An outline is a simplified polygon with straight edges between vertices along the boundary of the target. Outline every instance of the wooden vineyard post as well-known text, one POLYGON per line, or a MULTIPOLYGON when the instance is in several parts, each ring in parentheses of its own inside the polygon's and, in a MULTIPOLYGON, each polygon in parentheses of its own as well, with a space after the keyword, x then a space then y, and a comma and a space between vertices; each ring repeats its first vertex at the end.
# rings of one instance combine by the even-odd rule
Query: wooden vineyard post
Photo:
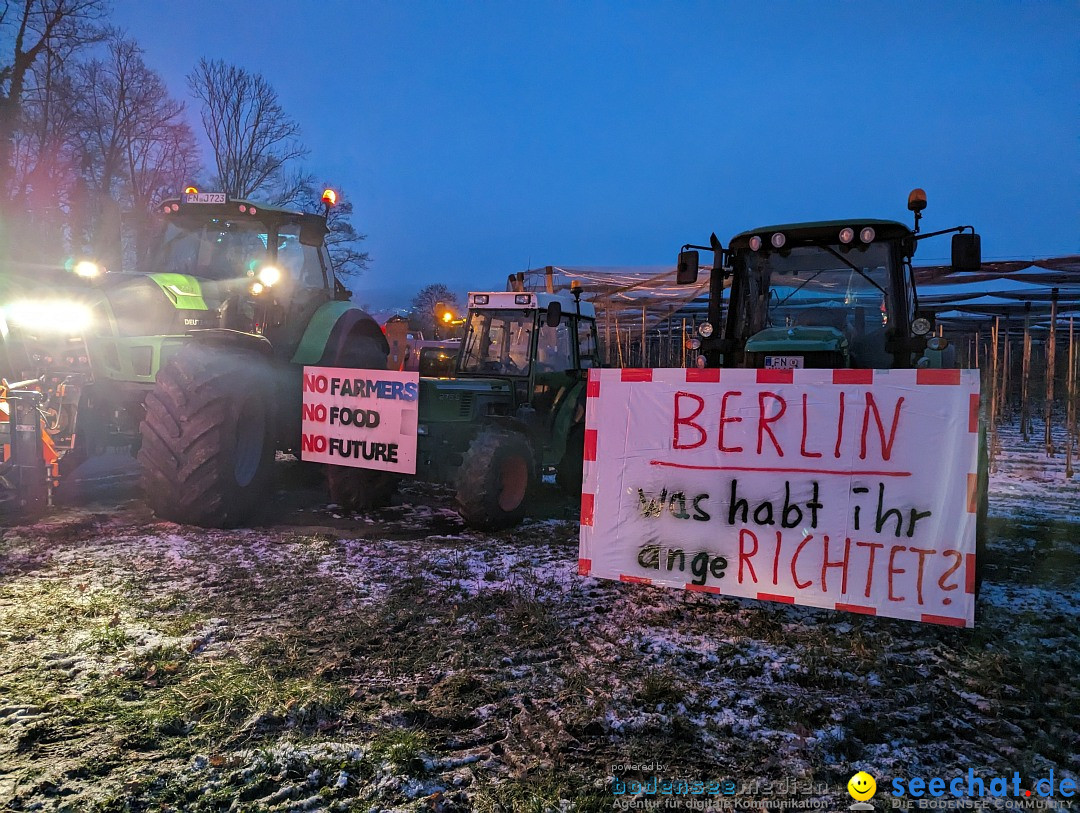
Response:
POLYGON ((612 314, 611 313, 611 302, 610 297, 606 300, 604 319, 605 339, 605 365, 610 366, 612 362, 611 325, 612 314))
POLYGON ((1032 341, 1030 327, 1030 315, 1031 303, 1027 302, 1025 306, 1025 314, 1022 359, 1021 386, 1021 407, 1020 428, 1022 437, 1025 442, 1030 441, 1031 427, 1031 419, 1029 397, 1029 385, 1031 361, 1032 341))
POLYGON ((640 363, 639 367, 649 367, 649 347, 648 343, 649 337, 649 333, 648 324, 645 319, 645 307, 643 303, 642 310, 642 355, 639 359, 640 363))
POLYGON ((613 315, 616 343, 618 351, 618 366, 621 368, 625 366, 623 356, 623 351, 621 337, 621 331, 617 314, 613 315))
POLYGON ((1066 479, 1071 479, 1074 473, 1072 461, 1076 438, 1076 407, 1075 398, 1076 378, 1074 340, 1074 326, 1073 317, 1069 317, 1069 327, 1068 363, 1066 385, 1066 460, 1065 473, 1066 479))
POLYGON ((991 346, 992 358, 988 362, 988 373, 990 388, 989 399, 989 467, 991 472, 996 471, 997 445, 997 435, 996 428, 999 398, 998 393, 998 346, 1000 323, 1000 317, 995 317, 991 330, 991 346))
POLYGON ((682 319, 681 344, 681 367, 685 368, 687 361, 687 351, 686 344, 687 340, 686 319, 684 316, 682 319))
POLYGON ((1000 396, 999 415, 1002 420, 1007 420, 1012 415, 1009 403, 1009 389, 1011 381, 1011 366, 1012 362, 1010 348, 1010 328, 1009 319, 1006 314, 1004 332, 1002 337, 1003 345, 1003 352, 1000 396))
POLYGON ((1044 410, 1044 432, 1045 448, 1047 457, 1053 457, 1055 453, 1052 437, 1052 418, 1054 391, 1054 381, 1056 374, 1056 329, 1058 288, 1052 289, 1051 304, 1051 319, 1045 354, 1046 362, 1046 380, 1044 410))

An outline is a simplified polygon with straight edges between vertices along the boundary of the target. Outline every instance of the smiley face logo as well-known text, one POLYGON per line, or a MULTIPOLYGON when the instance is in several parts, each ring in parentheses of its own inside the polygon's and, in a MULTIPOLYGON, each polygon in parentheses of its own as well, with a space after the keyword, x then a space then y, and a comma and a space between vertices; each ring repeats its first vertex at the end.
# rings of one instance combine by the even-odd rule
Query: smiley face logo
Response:
POLYGON ((873 797, 876 792, 876 781, 872 776, 864 771, 860 771, 851 777, 847 785, 849 793, 856 801, 863 802, 873 797))

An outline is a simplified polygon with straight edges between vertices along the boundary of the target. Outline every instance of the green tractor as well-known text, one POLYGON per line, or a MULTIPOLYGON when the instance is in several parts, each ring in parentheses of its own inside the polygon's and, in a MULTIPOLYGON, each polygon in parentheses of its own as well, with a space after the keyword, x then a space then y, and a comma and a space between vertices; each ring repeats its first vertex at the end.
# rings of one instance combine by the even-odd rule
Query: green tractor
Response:
MULTIPOLYGON (((223 528, 242 524, 266 501, 275 450, 298 450, 301 434, 302 368, 308 365, 384 370, 389 346, 377 322, 349 301, 349 294, 335 275, 325 244, 326 217, 226 198, 225 194, 191 194, 162 204, 165 227, 148 276, 112 285, 105 300, 111 332, 91 342, 91 354, 112 378, 144 392, 139 459, 145 496, 158 516, 184 523, 223 528)), ((331 495, 375 490, 384 478, 376 472, 331 466, 331 495)))
MULTIPOLYGON (((585 388, 588 369, 599 365, 594 306, 580 301, 580 295, 512 291, 470 294, 465 330, 452 376, 420 378, 417 475, 423 479, 449 485, 456 490, 458 508, 469 527, 493 530, 517 524, 526 513, 527 499, 544 471, 554 471, 557 484, 572 497, 580 494, 584 445, 585 388)), ((368 507, 372 490, 341 501, 346 508, 368 507)), ((374 493, 385 500, 386 494, 380 485, 374 493)))
MULTIPOLYGON (((60 472, 110 446, 137 450, 145 496, 158 516, 184 523, 215 527, 241 525, 266 498, 275 450, 297 450, 300 440, 302 367, 308 365, 385 369, 388 347, 378 323, 349 301, 349 294, 335 275, 325 244, 326 217, 190 190, 183 197, 162 202, 160 239, 141 273, 102 273, 91 263, 79 263, 64 280, 5 293, 4 371, 41 392, 41 413, 56 442, 60 472)), ((380 484, 377 473, 346 468, 330 478, 332 488, 356 491, 380 484)))
MULTIPOLYGON (((952 270, 977 271, 981 266, 980 238, 969 225, 919 234, 919 222, 927 203, 924 190, 914 189, 907 202, 915 218, 913 229, 895 221, 862 218, 769 226, 744 232, 733 237, 726 249, 713 234, 709 246, 685 245, 678 258, 677 281, 685 285, 697 280, 700 248, 714 253, 707 318, 691 345, 700 351, 698 366, 777 369, 810 368, 859 368, 863 369, 944 368, 956 366, 955 350, 944 336, 934 334, 934 314, 919 310, 912 258, 921 239, 952 233, 952 270)), ((988 480, 985 432, 980 432, 978 479, 977 552, 981 554, 985 538, 988 480)))

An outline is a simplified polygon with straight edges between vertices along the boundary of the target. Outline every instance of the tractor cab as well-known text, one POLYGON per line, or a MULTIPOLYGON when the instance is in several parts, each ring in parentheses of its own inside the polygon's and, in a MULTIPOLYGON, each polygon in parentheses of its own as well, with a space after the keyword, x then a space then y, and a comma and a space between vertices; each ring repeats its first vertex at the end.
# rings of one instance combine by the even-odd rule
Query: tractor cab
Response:
MULTIPOLYGON (((925 194, 915 189, 908 204, 917 217, 914 230, 896 221, 863 218, 767 226, 736 234, 725 250, 713 236, 714 272, 711 279, 708 321, 700 326, 701 364, 716 366, 776 369, 811 368, 903 368, 917 366, 941 366, 947 362, 945 339, 932 336, 933 316, 919 312, 912 259, 920 239, 953 232, 953 269, 977 270, 980 264, 979 237, 967 226, 918 235, 918 221, 925 206, 925 194)), ((679 282, 696 280, 698 257, 695 246, 685 246, 679 257, 679 282)))
POLYGON ((587 369, 599 366, 594 306, 573 294, 511 291, 469 294, 463 337, 452 376, 420 378, 418 471, 427 478, 457 486, 462 515, 476 527, 502 527, 517 521, 525 511, 525 497, 538 475, 552 469, 561 488, 574 495, 580 494, 587 369))
POLYGON ((569 295, 527 292, 470 293, 464 338, 458 357, 457 376, 493 376, 527 379, 552 373, 577 376, 583 371, 598 364, 594 306, 569 295))
POLYGON ((118 319, 129 322, 145 322, 145 328, 133 333, 159 333, 171 321, 174 333, 220 328, 265 335, 278 347, 294 346, 312 313, 322 304, 342 296, 344 289, 336 279, 324 241, 327 230, 325 217, 228 197, 223 193, 200 193, 190 188, 183 196, 161 203, 158 237, 135 275, 106 275, 105 284, 118 319))

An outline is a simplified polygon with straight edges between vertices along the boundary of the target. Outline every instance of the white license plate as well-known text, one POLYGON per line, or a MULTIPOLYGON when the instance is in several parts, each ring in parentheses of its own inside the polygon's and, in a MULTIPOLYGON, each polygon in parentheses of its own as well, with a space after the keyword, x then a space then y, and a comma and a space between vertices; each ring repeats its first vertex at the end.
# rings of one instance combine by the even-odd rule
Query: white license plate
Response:
POLYGON ((184 204, 223 204, 227 202, 225 193, 185 193, 184 198, 184 204))
POLYGON ((765 356, 764 365, 766 369, 781 369, 785 370, 790 369, 803 368, 803 357, 799 356, 769 356, 765 356))

